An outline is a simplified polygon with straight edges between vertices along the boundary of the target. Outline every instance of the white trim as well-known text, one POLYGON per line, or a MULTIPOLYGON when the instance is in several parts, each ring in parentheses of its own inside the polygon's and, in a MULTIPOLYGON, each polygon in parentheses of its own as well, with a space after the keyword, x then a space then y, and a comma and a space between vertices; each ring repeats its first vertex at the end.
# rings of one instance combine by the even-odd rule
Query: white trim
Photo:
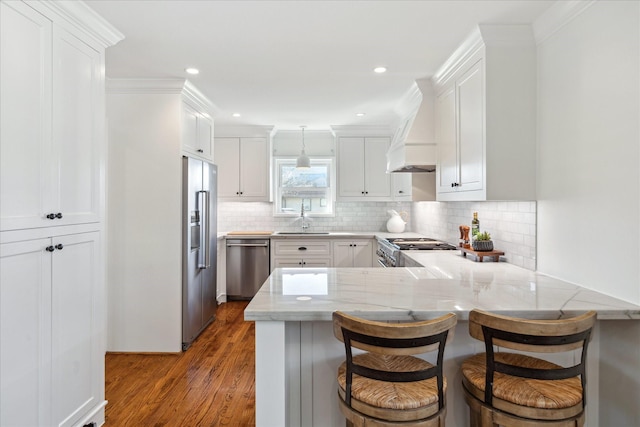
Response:
POLYGON ((534 37, 537 45, 542 44, 551 37, 563 27, 595 3, 597 0, 567 0, 565 1, 557 1, 539 17, 533 24, 534 37))
POLYGON ((484 46, 484 42, 479 27, 476 27, 472 32, 433 75, 432 80, 434 86, 438 86, 445 85, 447 80, 455 73, 462 63, 463 63, 476 52, 484 46))
POLYGON ((181 94, 184 88, 186 79, 120 79, 106 78, 106 90, 108 94, 181 94))
POLYGON ((81 1, 66 1, 26 1, 27 4, 37 10, 42 10, 42 7, 46 7, 67 21, 74 26, 92 37, 105 48, 116 44, 125 38, 123 34, 85 3, 81 1))

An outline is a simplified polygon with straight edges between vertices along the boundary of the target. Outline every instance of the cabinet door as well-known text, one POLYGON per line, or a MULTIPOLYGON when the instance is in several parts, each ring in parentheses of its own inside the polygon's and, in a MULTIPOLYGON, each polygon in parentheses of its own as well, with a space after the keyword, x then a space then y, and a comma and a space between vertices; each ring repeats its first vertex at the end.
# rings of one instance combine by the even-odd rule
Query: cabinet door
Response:
POLYGON ((99 267, 99 232, 93 232, 52 238, 53 245, 59 248, 53 252, 52 285, 52 319, 51 326, 53 333, 52 345, 53 351, 53 388, 54 426, 70 426, 76 423, 94 407, 103 400, 101 394, 104 378, 104 353, 101 321, 103 314, 99 309, 102 296, 98 293, 101 274, 99 267))
POLYGON ((212 156, 213 152, 212 148, 213 142, 213 122, 208 118, 201 113, 197 118, 197 150, 200 156, 210 160, 213 160, 212 156))
POLYGON ((52 53, 52 25, 50 21, 22 2, 1 2, 0 7, 0 200, 0 230, 22 229, 50 225, 44 215, 53 203, 51 187, 51 173, 49 160, 51 156, 52 53))
POLYGON ((333 265, 340 268, 345 267, 353 267, 353 251, 352 242, 348 241, 334 241, 333 244, 333 265))
POLYGON ((240 176, 239 172, 240 162, 240 142, 239 138, 214 138, 214 156, 218 169, 218 198, 238 198, 240 195, 240 176))
POLYGON ((101 56, 98 52, 66 31, 56 28, 54 32, 53 105, 53 146, 52 183, 58 183, 57 192, 54 186, 53 196, 55 200, 52 210, 63 215, 62 219, 58 219, 47 225, 58 225, 93 222, 98 222, 100 213, 100 163, 102 143, 100 136, 99 120, 103 111, 99 104, 104 102, 101 93, 101 56))
POLYGON ((391 173, 392 191, 392 195, 394 200, 403 200, 412 201, 412 173, 391 173))
MULTIPOLYGON (((345 137, 339 139, 338 150, 338 197, 364 197, 365 193, 365 186, 364 179, 365 173, 364 150, 365 139, 358 137, 345 137)), ((385 159, 385 170, 386 168, 386 157, 385 159)))
POLYGON ((41 239, 0 245, 0 379, 0 426, 40 426, 51 425, 51 296, 51 254, 44 249, 50 245, 50 239, 41 239))
POLYGON ((364 152, 365 194, 367 197, 386 198, 390 198, 391 192, 390 174, 386 173, 386 165, 387 161, 386 154, 389 147, 390 138, 366 138, 364 152))
POLYGON ((182 105, 182 127, 181 131, 182 143, 182 149, 189 153, 198 155, 199 144, 198 137, 198 112, 187 103, 183 102, 182 105))
POLYGON ((458 191, 466 191, 483 189, 484 150, 485 120, 484 113, 485 109, 482 68, 482 61, 478 61, 456 82, 458 95, 459 113, 459 181, 460 185, 458 191))
POLYGON ((458 165, 457 144, 455 90, 453 85, 436 99, 436 134, 438 149, 438 167, 436 173, 436 184, 438 193, 443 193, 455 191, 454 185, 459 182, 457 166, 458 165))
POLYGON ((269 201, 269 157, 268 146, 266 138, 240 138, 240 187, 241 197, 249 199, 252 201, 269 201))
POLYGON ((368 240, 359 240, 353 242, 352 252, 353 254, 353 267, 373 267, 373 245, 372 241, 368 240))

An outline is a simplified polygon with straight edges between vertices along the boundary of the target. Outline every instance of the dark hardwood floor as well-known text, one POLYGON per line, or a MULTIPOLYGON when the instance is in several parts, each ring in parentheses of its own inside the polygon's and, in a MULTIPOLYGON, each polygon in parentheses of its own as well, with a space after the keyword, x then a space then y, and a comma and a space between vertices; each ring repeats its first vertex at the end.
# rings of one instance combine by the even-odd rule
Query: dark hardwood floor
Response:
POLYGON ((255 323, 243 321, 243 312, 248 302, 233 301, 218 306, 217 318, 198 338, 187 351, 180 354, 106 354, 106 427, 132 426, 184 426, 255 426, 255 323))

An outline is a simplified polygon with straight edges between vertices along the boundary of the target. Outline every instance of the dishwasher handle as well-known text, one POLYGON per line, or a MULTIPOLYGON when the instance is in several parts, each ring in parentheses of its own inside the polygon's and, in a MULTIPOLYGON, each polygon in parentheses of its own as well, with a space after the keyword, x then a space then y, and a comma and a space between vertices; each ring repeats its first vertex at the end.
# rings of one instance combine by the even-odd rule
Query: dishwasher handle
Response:
POLYGON ((226 247, 267 247, 270 245, 267 243, 261 244, 245 243, 227 243, 226 247))

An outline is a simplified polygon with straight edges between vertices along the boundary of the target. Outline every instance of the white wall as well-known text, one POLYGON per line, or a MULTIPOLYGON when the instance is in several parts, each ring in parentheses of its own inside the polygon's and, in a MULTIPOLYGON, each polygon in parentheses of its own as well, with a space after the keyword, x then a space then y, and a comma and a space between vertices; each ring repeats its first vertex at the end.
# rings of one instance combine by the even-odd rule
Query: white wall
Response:
POLYGON ((108 350, 127 352, 181 352, 182 251, 181 208, 180 96, 175 94, 118 94, 108 93, 107 100, 109 142, 107 199, 108 254, 107 263, 108 303, 108 350))
MULTIPOLYGON (((638 304, 640 300, 640 208, 640 151, 639 110, 640 92, 640 39, 639 35, 640 3, 636 1, 600 1, 590 5, 538 44, 538 151, 537 155, 538 229, 538 271, 638 304)), ((536 23, 537 30, 549 21, 551 14, 568 4, 560 2, 536 23)))

